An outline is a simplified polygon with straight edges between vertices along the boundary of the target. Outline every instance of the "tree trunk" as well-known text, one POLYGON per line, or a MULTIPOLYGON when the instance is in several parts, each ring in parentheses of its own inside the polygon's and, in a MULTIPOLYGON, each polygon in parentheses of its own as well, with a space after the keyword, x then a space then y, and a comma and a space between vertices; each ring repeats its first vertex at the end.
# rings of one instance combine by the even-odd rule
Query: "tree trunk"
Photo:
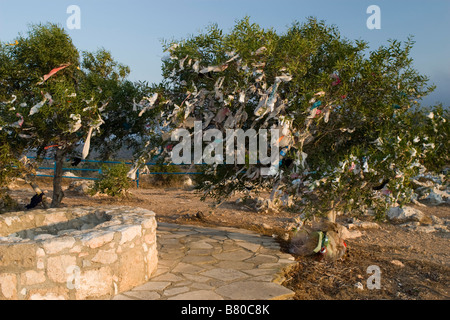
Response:
POLYGON ((65 149, 57 149, 55 155, 55 168, 53 182, 53 195, 52 200, 51 207, 55 208, 59 207, 64 196, 64 193, 62 189, 62 185, 63 167, 66 151, 65 149))
POLYGON ((331 210, 327 213, 327 217, 330 222, 335 223, 336 221, 336 216, 335 205, 335 201, 331 201, 331 210))

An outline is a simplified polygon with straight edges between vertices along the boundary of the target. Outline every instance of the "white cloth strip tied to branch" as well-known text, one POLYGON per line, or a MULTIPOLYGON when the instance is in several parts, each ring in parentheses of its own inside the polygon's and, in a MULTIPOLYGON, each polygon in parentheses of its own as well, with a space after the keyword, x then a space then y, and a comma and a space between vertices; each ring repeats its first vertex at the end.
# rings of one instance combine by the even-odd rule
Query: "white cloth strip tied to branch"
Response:
POLYGON ((74 133, 76 132, 81 128, 82 124, 81 119, 81 115, 77 114, 71 114, 70 117, 71 119, 75 121, 76 122, 71 122, 69 125, 69 131, 70 133, 74 133))
POLYGON ((200 67, 200 61, 195 61, 195 62, 192 67, 192 69, 195 71, 193 72, 199 73, 200 67))
POLYGON ((205 74, 203 73, 216 72, 221 72, 228 68, 228 66, 227 64, 224 64, 216 66, 211 66, 204 68, 201 71, 200 69, 200 73, 205 74))
POLYGON ((148 105, 144 107, 145 108, 141 110, 138 116, 141 117, 147 110, 151 110, 151 109, 155 108, 155 103, 158 97, 158 93, 154 93, 151 98, 145 97, 142 99, 148 101, 148 105))
POLYGON ((82 160, 86 159, 89 153, 91 137, 94 129, 93 127, 90 127, 88 133, 84 146, 82 152, 82 160))
POLYGON ((40 108, 42 108, 47 101, 48 99, 52 104, 52 98, 47 92, 44 96, 44 100, 43 100, 37 104, 33 106, 30 110, 29 116, 31 116, 39 112, 40 108))
POLYGON ((2 102, 5 104, 12 104, 16 101, 17 97, 16 95, 11 95, 12 99, 11 101, 2 102))
POLYGON ((137 180, 136 179, 137 170, 139 169, 139 165, 135 164, 131 170, 127 173, 127 177, 133 180, 137 180))
POLYGON ((179 61, 179 67, 180 71, 183 70, 184 70, 184 64, 185 60, 189 57, 188 56, 187 54, 184 58, 179 61))

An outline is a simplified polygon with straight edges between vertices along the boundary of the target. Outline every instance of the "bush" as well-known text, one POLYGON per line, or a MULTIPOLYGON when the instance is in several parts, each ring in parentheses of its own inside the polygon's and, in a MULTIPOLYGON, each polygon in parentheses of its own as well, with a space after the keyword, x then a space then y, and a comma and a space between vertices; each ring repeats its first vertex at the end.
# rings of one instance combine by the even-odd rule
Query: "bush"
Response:
POLYGON ((110 167, 105 165, 102 166, 102 172, 100 176, 99 180, 96 181, 91 189, 92 194, 99 192, 114 197, 123 197, 128 195, 128 190, 131 188, 132 184, 131 180, 127 176, 129 169, 124 163, 116 165, 110 167))
POLYGON ((155 186, 168 187, 173 187, 178 185, 183 182, 183 175, 176 173, 181 172, 180 168, 175 165, 155 165, 150 167, 150 173, 173 173, 175 174, 152 174, 151 182, 155 186))
POLYGON ((17 203, 10 197, 5 192, 6 188, 11 181, 16 177, 17 177, 20 169, 20 163, 15 159, 11 153, 10 148, 6 141, 2 139, 2 143, 0 146, 0 211, 3 207, 5 210, 16 207, 17 203))
MULTIPOLYGON (((206 167, 200 179, 199 187, 205 198, 210 197, 219 202, 240 191, 267 189, 271 191, 266 207, 275 209, 293 204, 307 216, 331 215, 336 212, 359 214, 369 208, 383 216, 390 206, 410 201, 412 194, 407 182, 428 164, 438 169, 447 162, 448 149, 447 120, 437 107, 433 113, 409 114, 413 109, 421 110, 420 100, 435 89, 428 84, 429 79, 415 70, 410 55, 414 42, 411 37, 404 42, 393 40, 373 51, 368 52, 369 44, 360 40, 351 41, 341 36, 338 29, 314 18, 310 18, 304 23, 295 22, 286 32, 280 34, 271 29, 266 30, 244 18, 227 34, 214 25, 202 33, 180 41, 167 41, 165 47, 171 57, 163 61, 162 72, 165 79, 162 88, 153 89, 161 97, 155 110, 161 110, 161 117, 153 118, 167 135, 179 128, 189 129, 189 134, 195 134, 195 121, 202 121, 203 128, 216 130, 224 136, 226 129, 278 129, 280 139, 276 145, 281 159, 271 163, 269 177, 261 170, 270 168, 261 163, 247 164, 224 163, 220 160, 206 167), (387 181, 388 195, 376 191, 383 181, 387 181)), ((149 139, 147 150, 164 150, 160 157, 171 157, 171 151, 165 146, 166 138, 158 145, 149 139)), ((222 154, 228 150, 220 137, 214 145, 222 154)))

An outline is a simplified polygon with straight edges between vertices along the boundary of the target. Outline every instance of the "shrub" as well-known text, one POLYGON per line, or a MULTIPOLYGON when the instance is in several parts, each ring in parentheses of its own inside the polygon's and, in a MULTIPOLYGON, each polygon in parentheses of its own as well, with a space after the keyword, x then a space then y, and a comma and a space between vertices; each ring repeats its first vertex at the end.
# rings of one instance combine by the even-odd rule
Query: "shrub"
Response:
POLYGON ((0 146, 0 210, 3 209, 9 210, 8 209, 16 208, 17 204, 10 196, 5 193, 6 188, 13 178, 17 177, 19 172, 20 164, 12 155, 10 151, 10 146, 5 142, 7 141, 2 141, 2 143, 0 146))
POLYGON ((98 181, 97 179, 91 189, 92 194, 99 192, 114 197, 123 197, 128 195, 128 191, 132 185, 131 180, 127 176, 129 169, 126 165, 122 163, 110 167, 105 165, 103 165, 101 169, 102 171, 98 181))
POLYGON ((180 168, 175 165, 155 165, 150 167, 150 173, 174 173, 172 174, 152 174, 151 180, 154 186, 170 187, 179 185, 183 180, 183 175, 175 173, 181 172, 180 168))

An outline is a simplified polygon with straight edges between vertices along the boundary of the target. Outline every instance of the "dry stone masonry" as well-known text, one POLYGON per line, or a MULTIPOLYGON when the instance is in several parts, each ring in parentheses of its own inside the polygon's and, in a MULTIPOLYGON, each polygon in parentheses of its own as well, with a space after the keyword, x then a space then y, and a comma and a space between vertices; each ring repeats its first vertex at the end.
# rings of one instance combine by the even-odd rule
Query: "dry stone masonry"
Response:
POLYGON ((156 270, 158 261, 156 242, 156 222, 154 213, 145 209, 126 207, 105 207, 101 209, 90 207, 37 210, 0 215, 0 299, 28 300, 43 299, 106 299, 146 282, 156 270))

